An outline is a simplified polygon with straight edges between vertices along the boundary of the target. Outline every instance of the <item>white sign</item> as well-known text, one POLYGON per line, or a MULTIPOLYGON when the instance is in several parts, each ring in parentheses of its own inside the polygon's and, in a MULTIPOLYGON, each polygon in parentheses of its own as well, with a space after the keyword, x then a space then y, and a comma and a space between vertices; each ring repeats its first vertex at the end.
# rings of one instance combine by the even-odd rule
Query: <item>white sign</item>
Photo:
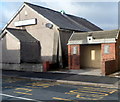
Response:
POLYGON ((13 24, 17 27, 21 26, 32 25, 37 24, 37 19, 30 19, 28 20, 18 21, 13 24))

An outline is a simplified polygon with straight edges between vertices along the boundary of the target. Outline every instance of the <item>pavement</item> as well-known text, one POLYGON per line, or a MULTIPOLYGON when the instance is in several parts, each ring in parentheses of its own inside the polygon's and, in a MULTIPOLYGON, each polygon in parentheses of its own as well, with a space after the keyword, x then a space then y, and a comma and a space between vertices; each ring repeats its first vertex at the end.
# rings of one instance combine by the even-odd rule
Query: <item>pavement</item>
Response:
POLYGON ((91 68, 86 68, 78 70, 70 70, 66 68, 67 69, 60 69, 57 71, 52 71, 50 72, 59 73, 63 73, 72 74, 85 75, 89 75, 98 76, 102 76, 101 71, 101 69, 91 68))
POLYGON ((31 79, 40 80, 52 81, 62 83, 74 84, 81 85, 89 85, 98 86, 105 87, 114 88, 118 88, 119 84, 119 78, 107 76, 101 76, 91 75, 87 75, 75 73, 73 72, 74 73, 64 72, 58 71, 42 72, 32 72, 18 71, 8 70, 10 71, 6 70, 2 70, 2 74, 3 76, 7 75, 5 76, 20 77, 27 78, 31 79))

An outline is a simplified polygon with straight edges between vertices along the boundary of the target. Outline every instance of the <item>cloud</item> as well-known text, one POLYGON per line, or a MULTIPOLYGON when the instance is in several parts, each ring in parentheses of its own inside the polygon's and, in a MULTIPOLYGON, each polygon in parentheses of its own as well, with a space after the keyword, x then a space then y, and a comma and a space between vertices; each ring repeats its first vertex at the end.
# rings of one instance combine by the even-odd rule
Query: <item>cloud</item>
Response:
POLYGON ((118 5, 117 3, 105 2, 104 3, 100 2, 101 3, 84 3, 86 4, 82 3, 81 3, 77 5, 81 6, 81 8, 84 8, 80 11, 78 15, 83 17, 96 24, 106 30, 113 29, 117 29, 118 27, 118 5))
MULTIPOLYGON (((67 2, 65 1, 70 2, 119 2, 119 0, 64 0, 63 3, 64 1, 67 2)), ((23 1, 30 2, 31 1, 32 3, 33 0, 0 0, 3 2, 25 2, 23 1)), ((35 3, 36 2, 58 2, 60 0, 34 0, 35 3)))
POLYGON ((0 10, 1 14, 0 17, 0 21, 2 26, 0 27, 2 27, 6 24, 7 24, 9 20, 10 20, 20 7, 22 3, 10 2, 2 2, 0 6, 1 6, 0 10))

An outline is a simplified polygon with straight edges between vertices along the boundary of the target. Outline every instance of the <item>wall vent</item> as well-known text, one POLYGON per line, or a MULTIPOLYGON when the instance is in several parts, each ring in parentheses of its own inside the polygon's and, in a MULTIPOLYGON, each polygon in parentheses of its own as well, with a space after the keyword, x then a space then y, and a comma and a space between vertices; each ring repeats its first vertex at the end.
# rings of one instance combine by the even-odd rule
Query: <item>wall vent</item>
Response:
POLYGON ((90 35, 87 36, 87 42, 90 43, 93 41, 93 37, 91 33, 90 35))

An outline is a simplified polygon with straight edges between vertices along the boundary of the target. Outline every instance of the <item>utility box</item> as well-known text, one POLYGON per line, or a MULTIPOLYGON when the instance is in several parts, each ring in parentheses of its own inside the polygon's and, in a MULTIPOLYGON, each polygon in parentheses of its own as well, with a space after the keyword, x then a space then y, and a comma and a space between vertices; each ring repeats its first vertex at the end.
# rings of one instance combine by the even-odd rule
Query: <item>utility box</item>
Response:
POLYGON ((43 61, 43 72, 47 72, 49 70, 50 66, 50 65, 49 61, 45 61, 44 63, 43 61))

